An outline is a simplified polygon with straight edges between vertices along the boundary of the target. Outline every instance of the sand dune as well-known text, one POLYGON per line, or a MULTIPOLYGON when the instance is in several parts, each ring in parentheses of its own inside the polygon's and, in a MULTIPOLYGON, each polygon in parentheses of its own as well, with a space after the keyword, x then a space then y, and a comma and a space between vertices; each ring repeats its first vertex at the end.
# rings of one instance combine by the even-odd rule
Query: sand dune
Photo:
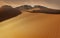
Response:
POLYGON ((59 32, 60 28, 60 15, 52 14, 48 14, 38 13, 34 13, 22 12, 24 13, 13 18, 7 20, 3 22, 0 22, 0 38, 60 38, 60 30, 59 32))

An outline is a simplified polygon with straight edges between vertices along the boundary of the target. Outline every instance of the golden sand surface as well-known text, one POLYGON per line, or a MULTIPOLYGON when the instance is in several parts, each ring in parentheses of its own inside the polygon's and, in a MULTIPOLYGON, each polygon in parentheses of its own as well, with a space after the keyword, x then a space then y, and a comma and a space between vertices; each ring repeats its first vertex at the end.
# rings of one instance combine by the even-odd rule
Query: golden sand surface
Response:
POLYGON ((0 22, 0 38, 60 38, 60 14, 48 14, 38 13, 34 13, 22 12, 24 13, 15 17, 2 22, 0 22))

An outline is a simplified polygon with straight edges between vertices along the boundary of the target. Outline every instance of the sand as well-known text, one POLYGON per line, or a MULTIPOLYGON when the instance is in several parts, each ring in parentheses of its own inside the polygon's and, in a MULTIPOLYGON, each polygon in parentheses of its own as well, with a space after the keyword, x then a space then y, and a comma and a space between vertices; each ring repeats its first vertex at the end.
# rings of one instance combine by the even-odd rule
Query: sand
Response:
POLYGON ((22 14, 10 19, 6 20, 2 22, 0 22, 0 38, 60 38, 60 14, 51 14, 37 13, 33 13, 23 12, 22 14))

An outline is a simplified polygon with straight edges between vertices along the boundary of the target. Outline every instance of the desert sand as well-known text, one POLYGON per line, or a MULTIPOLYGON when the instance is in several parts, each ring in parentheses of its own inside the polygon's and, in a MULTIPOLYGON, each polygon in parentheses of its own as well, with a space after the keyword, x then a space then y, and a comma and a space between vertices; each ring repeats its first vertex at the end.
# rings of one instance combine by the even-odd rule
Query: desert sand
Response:
POLYGON ((23 12, 22 14, 10 19, 6 20, 2 22, 0 22, 0 38, 60 38, 60 14, 49 14, 39 13, 35 13, 23 12))

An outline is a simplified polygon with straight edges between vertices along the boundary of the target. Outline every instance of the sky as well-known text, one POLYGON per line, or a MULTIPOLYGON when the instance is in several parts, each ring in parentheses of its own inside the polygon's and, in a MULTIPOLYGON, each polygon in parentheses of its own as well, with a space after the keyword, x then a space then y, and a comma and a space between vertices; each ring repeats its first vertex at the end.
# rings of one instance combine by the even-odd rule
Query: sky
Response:
POLYGON ((58 9, 60 9, 60 0, 0 0, 0 6, 5 5, 10 5, 14 7, 16 7, 22 5, 28 4, 29 5, 33 5, 31 6, 36 5, 40 5, 45 6, 49 8, 58 9))

